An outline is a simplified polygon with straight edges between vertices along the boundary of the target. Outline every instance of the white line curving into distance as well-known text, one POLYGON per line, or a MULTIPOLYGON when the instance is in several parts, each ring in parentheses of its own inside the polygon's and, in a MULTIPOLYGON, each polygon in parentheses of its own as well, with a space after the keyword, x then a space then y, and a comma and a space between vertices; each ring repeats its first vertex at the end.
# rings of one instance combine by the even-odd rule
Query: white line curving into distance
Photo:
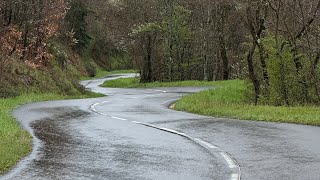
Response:
MULTIPOLYGON (((212 149, 213 150, 217 150, 218 152, 226 162, 231 170, 236 170, 237 172, 231 174, 230 180, 241 180, 241 168, 237 161, 230 155, 225 151, 224 151, 220 148, 219 147, 198 138, 194 138, 184 133, 174 130, 166 128, 160 127, 147 123, 140 122, 136 121, 129 121, 131 122, 137 124, 145 126, 163 131, 174 134, 178 135, 196 143, 201 146, 207 148, 208 150, 212 149)), ((130 120, 123 118, 109 115, 105 113, 101 112, 96 109, 97 106, 110 102, 111 101, 105 101, 97 103, 91 105, 90 108, 91 111, 101 115, 110 117, 110 118, 119 120, 124 121, 128 121, 130 120)), ((152 90, 161 93, 154 95, 147 95, 144 97, 156 96, 164 93, 168 93, 166 91, 158 90, 152 90)))

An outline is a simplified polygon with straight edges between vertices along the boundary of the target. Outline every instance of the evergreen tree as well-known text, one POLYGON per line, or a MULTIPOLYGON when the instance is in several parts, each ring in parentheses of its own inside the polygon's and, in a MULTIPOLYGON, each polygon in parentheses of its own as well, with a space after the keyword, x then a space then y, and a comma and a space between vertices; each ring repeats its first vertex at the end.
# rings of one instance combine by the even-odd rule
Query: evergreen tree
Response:
POLYGON ((87 48, 90 42, 91 38, 88 32, 87 28, 86 17, 88 16, 89 12, 85 3, 81 0, 72 0, 70 4, 70 9, 67 14, 66 16, 66 20, 67 24, 69 30, 74 32, 74 38, 76 39, 76 43, 75 48, 78 52, 82 52, 85 48, 87 48))

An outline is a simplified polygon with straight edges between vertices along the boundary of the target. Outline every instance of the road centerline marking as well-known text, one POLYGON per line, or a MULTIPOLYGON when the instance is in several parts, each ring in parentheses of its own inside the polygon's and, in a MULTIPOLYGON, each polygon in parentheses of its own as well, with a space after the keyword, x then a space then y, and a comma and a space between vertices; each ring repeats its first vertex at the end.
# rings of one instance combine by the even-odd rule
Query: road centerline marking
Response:
MULTIPOLYGON (((235 173, 231 174, 231 180, 240 180, 241 178, 241 169, 237 162, 232 158, 229 154, 218 147, 210 143, 205 141, 198 138, 194 138, 184 133, 171 129, 162 127, 158 127, 154 125, 147 123, 140 122, 136 121, 131 121, 133 123, 145 126, 163 131, 181 136, 190 140, 197 143, 198 145, 209 148, 210 149, 215 149, 219 151, 218 153, 221 155, 226 162, 229 168, 232 169, 238 168, 238 173, 235 173)), ((101 112, 100 112, 96 109, 96 105, 97 106, 111 101, 103 101, 103 102, 92 104, 90 107, 91 110, 96 113, 105 116, 111 117, 111 118, 123 121, 129 121, 128 119, 123 118, 109 115, 105 113, 101 112)), ((162 91, 162 93, 153 95, 149 95, 152 96, 156 96, 166 92, 167 91, 162 91)), ((137 98, 139 97, 135 97, 133 98, 137 98)), ((147 97, 149 96, 144 96, 147 97)))
POLYGON ((231 176, 231 180, 239 180, 240 178, 239 174, 232 174, 231 176))
POLYGON ((202 144, 203 144, 212 149, 220 149, 218 147, 207 142, 197 138, 194 139, 198 141, 202 144))
POLYGON ((234 161, 230 156, 231 155, 229 155, 225 152, 220 152, 221 156, 224 158, 227 163, 229 167, 229 168, 234 169, 232 168, 237 168, 238 167, 234 161))
POLYGON ((126 119, 114 116, 111 116, 111 118, 120 120, 124 121, 128 121, 128 119, 126 119))

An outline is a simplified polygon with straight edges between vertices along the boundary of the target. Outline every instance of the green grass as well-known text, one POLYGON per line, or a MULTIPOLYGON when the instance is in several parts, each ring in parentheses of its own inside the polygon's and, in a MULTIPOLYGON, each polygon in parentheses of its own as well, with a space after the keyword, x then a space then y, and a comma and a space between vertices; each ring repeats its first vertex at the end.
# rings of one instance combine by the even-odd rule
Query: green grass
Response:
POLYGON ((22 158, 26 156, 32 149, 32 138, 29 133, 21 129, 20 124, 13 118, 11 114, 14 108, 27 103, 41 101, 71 99, 90 98, 100 97, 103 95, 92 93, 88 93, 84 95, 74 96, 64 96, 56 94, 41 94, 29 93, 14 98, 4 99, 0 99, 0 175, 6 172, 13 166, 22 158))
POLYGON ((249 103, 248 102, 246 94, 246 90, 247 86, 245 81, 240 80, 222 81, 212 82, 190 81, 181 82, 159 83, 160 82, 145 84, 139 84, 139 79, 135 78, 128 78, 122 79, 104 82, 103 87, 123 88, 160 87, 168 87, 173 86, 177 87, 186 86, 215 86, 217 88, 186 96, 176 102, 175 107, 176 110, 183 111, 210 116, 228 118, 247 120, 263 121, 287 123, 301 124, 305 125, 320 126, 320 107, 310 106, 286 107, 280 107, 260 105, 256 106, 249 103))
POLYGON ((122 74, 133 73, 137 73, 137 71, 135 70, 122 70, 108 71, 100 69, 97 69, 96 76, 94 77, 81 77, 81 80, 88 80, 102 78, 110 75, 117 74, 122 74))
POLYGON ((209 86, 216 86, 217 84, 217 82, 213 82, 193 81, 189 81, 169 82, 164 82, 144 83, 139 83, 139 78, 121 78, 119 79, 107 81, 103 84, 101 85, 102 87, 119 88, 144 88, 163 87, 186 87, 209 86))

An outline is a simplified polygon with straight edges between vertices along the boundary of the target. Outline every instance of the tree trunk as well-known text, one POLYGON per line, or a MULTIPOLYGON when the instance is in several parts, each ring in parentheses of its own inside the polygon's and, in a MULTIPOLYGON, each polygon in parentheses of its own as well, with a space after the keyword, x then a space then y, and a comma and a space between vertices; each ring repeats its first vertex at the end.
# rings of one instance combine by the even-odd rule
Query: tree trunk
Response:
POLYGON ((222 59, 222 68, 223 68, 222 72, 222 76, 223 80, 228 80, 230 75, 229 62, 227 55, 227 52, 224 38, 222 34, 219 37, 220 50, 220 54, 222 59))
POLYGON ((254 52, 256 48, 256 43, 253 43, 251 48, 248 54, 247 59, 248 66, 249 72, 249 76, 254 86, 255 96, 255 105, 257 105, 259 101, 260 93, 260 83, 255 72, 253 61, 254 52))
POLYGON ((267 63, 266 61, 268 57, 268 55, 262 43, 257 42, 257 45, 259 49, 260 61, 262 69, 263 75, 264 85, 264 89, 266 97, 269 97, 269 85, 270 87, 269 74, 267 68, 267 63))
POLYGON ((147 41, 146 54, 144 58, 144 65, 141 76, 140 82, 143 83, 147 83, 152 82, 152 56, 151 37, 149 34, 147 37, 147 41))

